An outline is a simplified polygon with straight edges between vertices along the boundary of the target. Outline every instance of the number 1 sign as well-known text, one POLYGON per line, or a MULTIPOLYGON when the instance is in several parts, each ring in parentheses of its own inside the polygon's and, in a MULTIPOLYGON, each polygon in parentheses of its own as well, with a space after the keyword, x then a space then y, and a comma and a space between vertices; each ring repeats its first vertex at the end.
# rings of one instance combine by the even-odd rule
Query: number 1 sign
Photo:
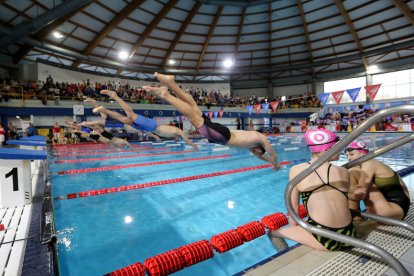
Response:
POLYGON ((31 203, 32 194, 31 181, 31 175, 30 160, 0 160, 0 203, 1 207, 8 207, 19 206, 31 203))

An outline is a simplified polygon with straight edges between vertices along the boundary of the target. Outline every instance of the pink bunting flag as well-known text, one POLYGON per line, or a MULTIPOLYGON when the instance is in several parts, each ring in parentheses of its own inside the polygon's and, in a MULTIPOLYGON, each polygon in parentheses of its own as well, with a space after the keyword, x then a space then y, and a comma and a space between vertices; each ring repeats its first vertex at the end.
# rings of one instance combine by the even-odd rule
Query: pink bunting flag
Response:
POLYGON ((274 102, 270 102, 270 104, 272 108, 272 109, 274 113, 277 109, 280 101, 272 101, 274 102))
POLYGON ((257 116, 260 112, 261 104, 255 104, 254 107, 256 111, 257 116))
POLYGON ((224 110, 220 110, 219 113, 220 118, 222 118, 224 113, 224 110))
POLYGON ((374 100, 381 85, 382 84, 379 84, 375 85, 365 86, 366 91, 366 95, 369 96, 370 100, 374 100))
POLYGON ((213 115, 213 112, 211 111, 208 112, 208 117, 211 119, 213 115))
POLYGON ((333 92, 331 93, 336 103, 338 104, 340 103, 342 98, 345 91, 346 90, 341 90, 343 91, 339 91, 333 92))

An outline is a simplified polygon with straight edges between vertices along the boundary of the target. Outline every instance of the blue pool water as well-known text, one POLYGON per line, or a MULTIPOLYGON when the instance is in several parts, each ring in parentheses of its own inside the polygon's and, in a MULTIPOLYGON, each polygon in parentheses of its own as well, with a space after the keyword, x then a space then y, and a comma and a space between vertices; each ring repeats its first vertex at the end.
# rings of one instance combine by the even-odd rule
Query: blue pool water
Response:
MULTIPOLYGON (((284 190, 288 180, 288 165, 276 172, 269 168, 236 173, 160 186, 69 200, 54 200, 55 221, 58 237, 58 249, 60 275, 101 275, 137 262, 141 262, 150 257, 181 246, 204 239, 208 240, 213 236, 276 212, 286 212, 284 201, 284 190)), ((50 155, 50 169, 52 177, 52 190, 54 196, 63 195, 96 189, 122 186, 222 171, 265 164, 244 150, 233 149, 218 151, 213 151, 211 146, 202 146, 202 152, 182 152, 183 146, 158 150, 160 146, 150 148, 134 149, 135 152, 121 152, 114 150, 79 147, 71 147, 62 153, 69 154, 86 154, 82 155, 58 157, 50 155), (183 162, 77 174, 59 174, 59 172, 76 169, 91 168, 172 160, 223 156, 214 159, 183 162), (100 157, 107 159, 64 164, 54 163, 59 160, 78 160, 100 157), (128 157, 133 154, 147 154, 173 151, 178 152, 164 155, 128 157), (109 159, 110 156, 125 156, 121 159, 109 159)), ((232 275, 276 253, 265 235, 222 254, 218 253, 211 259, 177 272, 177 275, 232 275)), ((300 135, 287 135, 271 139, 281 161, 290 161, 294 164, 310 158, 310 154, 300 135)), ((382 156, 382 160, 397 170, 414 164, 411 155, 412 149, 410 144, 382 156)), ((372 148, 380 147, 395 140, 396 135, 370 134, 362 138, 372 148)), ((342 157, 339 163, 346 162, 342 157)), ((55 155, 62 152, 52 151, 55 155)))

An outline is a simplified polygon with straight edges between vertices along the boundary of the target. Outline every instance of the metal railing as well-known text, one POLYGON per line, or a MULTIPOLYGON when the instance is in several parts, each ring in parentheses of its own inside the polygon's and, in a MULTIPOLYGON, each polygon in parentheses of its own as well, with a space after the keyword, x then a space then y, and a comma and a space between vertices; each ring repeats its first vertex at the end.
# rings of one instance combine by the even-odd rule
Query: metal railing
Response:
POLYGON ((399 275, 409 276, 410 275, 403 265, 391 254, 378 246, 371 243, 347 236, 331 231, 313 226, 302 220, 295 211, 292 206, 291 193, 296 185, 323 164, 331 159, 337 153, 366 131, 373 125, 378 122, 383 118, 397 113, 414 113, 414 105, 403 105, 382 110, 375 114, 360 125, 352 132, 347 135, 313 163, 305 170, 299 174, 288 183, 285 192, 285 197, 286 207, 293 220, 301 227, 313 233, 357 247, 370 251, 379 256, 391 266, 396 272, 399 275))

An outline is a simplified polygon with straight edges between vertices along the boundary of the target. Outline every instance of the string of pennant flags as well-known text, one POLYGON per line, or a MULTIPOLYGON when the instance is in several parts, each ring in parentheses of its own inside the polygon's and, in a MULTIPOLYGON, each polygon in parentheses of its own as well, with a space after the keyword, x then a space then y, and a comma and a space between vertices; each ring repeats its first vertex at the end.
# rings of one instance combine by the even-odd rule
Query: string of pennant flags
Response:
MULTIPOLYGON (((361 87, 356 88, 338 91, 327 93, 322 93, 317 95, 323 106, 325 106, 328 99, 331 95, 334 99, 338 105, 341 101, 344 93, 346 92, 349 96, 353 102, 355 102, 361 90, 361 87)), ((265 113, 271 107, 274 113, 276 111, 279 105, 280 101, 273 101, 268 103, 261 103, 253 105, 246 105, 245 107, 248 111, 250 116, 254 108, 258 116, 262 108, 265 113)), ((372 101, 374 100, 382 84, 376 84, 374 85, 370 85, 364 87, 367 97, 372 101)), ((223 109, 218 111, 214 111, 204 112, 205 116, 208 116, 209 118, 218 117, 222 118, 224 113, 223 109)))
MULTIPOLYGON (((360 86, 359 88, 355 88, 351 89, 338 91, 327 93, 322 93, 317 95, 323 106, 325 106, 328 99, 331 95, 338 105, 341 101, 344 93, 347 92, 347 93, 353 102, 355 102, 360 92, 361 88, 360 86)), ((364 88, 366 92, 367 98, 369 98, 371 102, 372 101, 374 100, 380 88, 381 84, 377 84, 373 85, 365 86, 364 88)))

